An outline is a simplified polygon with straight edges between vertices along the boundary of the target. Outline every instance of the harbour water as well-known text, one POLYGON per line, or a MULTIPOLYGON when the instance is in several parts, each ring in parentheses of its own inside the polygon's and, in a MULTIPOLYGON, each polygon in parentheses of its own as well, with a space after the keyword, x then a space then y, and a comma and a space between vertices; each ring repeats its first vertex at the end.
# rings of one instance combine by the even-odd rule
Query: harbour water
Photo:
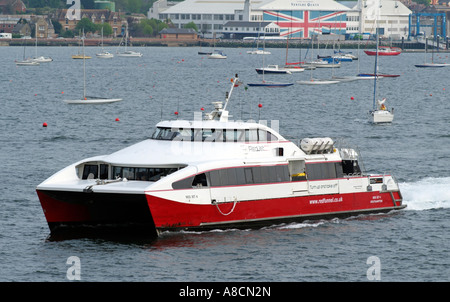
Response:
MULTIPOLYGON (((39 47, 38 54, 53 57, 53 62, 35 67, 16 66, 13 60, 22 58, 23 47, 2 47, 0 51, 0 100, 2 109, 0 115, 0 161, 2 169, 0 187, 0 281, 68 281, 68 257, 75 256, 81 264, 79 275, 81 281, 277 282, 320 281, 450 281, 450 98, 449 67, 436 69, 419 69, 413 66, 426 60, 424 54, 404 53, 398 57, 380 57, 380 71, 401 76, 378 81, 379 97, 387 97, 387 106, 396 108, 393 124, 375 126, 368 123, 367 114, 373 103, 373 81, 365 80, 329 85, 295 85, 284 88, 236 88, 228 108, 234 119, 278 121, 280 133, 291 140, 309 137, 329 137, 342 139, 360 150, 366 171, 372 173, 393 173, 400 184, 406 209, 392 213, 273 226, 255 230, 239 230, 165 233, 156 240, 127 240, 111 238, 68 238, 56 241, 48 240, 49 231, 35 189, 38 184, 62 168, 83 158, 113 152, 149 137, 155 124, 162 119, 191 118, 204 107, 206 113, 212 109, 211 102, 223 100, 231 78, 236 72, 245 84, 262 79, 254 70, 262 65, 262 57, 245 54, 247 49, 225 49, 227 60, 211 60, 197 54, 198 48, 140 48, 143 58, 114 58, 108 61, 95 58, 98 48, 86 47, 86 53, 94 58, 86 61, 87 95, 124 98, 122 102, 102 105, 67 105, 62 100, 82 97, 83 84, 82 60, 70 59, 78 48, 62 47, 39 47)), ((325 78, 333 75, 355 75, 359 72, 372 73, 374 59, 360 51, 360 62, 342 63, 342 68, 314 70, 312 76, 325 78)), ((265 80, 293 81, 310 78, 310 71, 289 75, 266 75, 265 80)), ((286 53, 285 49, 270 49, 273 53, 265 57, 265 64, 284 64, 286 53)), ((307 53, 305 49, 289 51, 290 61, 296 61, 307 53)), ((450 62, 447 54, 437 54, 435 60, 450 62)), ((34 49, 27 47, 27 53, 34 54, 34 49)))

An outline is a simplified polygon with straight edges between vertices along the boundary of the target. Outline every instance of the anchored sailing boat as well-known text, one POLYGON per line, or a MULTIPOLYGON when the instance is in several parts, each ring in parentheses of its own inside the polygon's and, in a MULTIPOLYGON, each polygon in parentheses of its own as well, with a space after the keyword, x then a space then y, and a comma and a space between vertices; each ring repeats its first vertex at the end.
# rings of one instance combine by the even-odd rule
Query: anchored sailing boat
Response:
POLYGON ((129 50, 127 48, 129 34, 128 31, 128 27, 126 27, 125 40, 125 51, 121 53, 117 53, 117 56, 124 57, 142 57, 143 55, 142 53, 129 50))
POLYGON ((434 51, 432 51, 431 63, 428 63, 427 60, 427 51, 428 41, 429 40, 425 39, 425 63, 421 64, 415 64, 415 67, 422 68, 439 68, 447 66, 449 66, 450 64, 444 63, 435 63, 434 60, 434 51))
MULTIPOLYGON (((72 104, 96 104, 109 103, 121 101, 123 99, 116 98, 112 99, 108 98, 94 97, 90 96, 86 96, 86 74, 85 57, 83 60, 83 97, 82 99, 74 100, 64 100, 65 103, 72 104)), ((82 55, 84 58, 84 30, 83 32, 82 43, 83 47, 83 51, 82 55)))
POLYGON ((35 43, 35 57, 31 59, 31 61, 39 63, 44 63, 51 62, 54 60, 50 57, 38 56, 37 54, 37 50, 38 46, 37 39, 38 33, 37 29, 37 25, 36 23, 35 43))
MULTIPOLYGON (((390 112, 385 105, 386 97, 381 100, 377 100, 377 88, 378 74, 377 76, 378 68, 378 50, 379 38, 378 27, 377 25, 376 38, 376 49, 374 73, 374 81, 373 104, 373 109, 369 111, 369 121, 374 124, 383 123, 389 123, 393 121, 394 116, 393 109, 390 112)), ((377 18, 376 22, 379 20, 377 18)))
POLYGON ((103 39, 103 26, 101 29, 102 43, 101 42, 102 52, 96 54, 97 58, 113 58, 114 56, 113 54, 109 52, 104 50, 103 39))

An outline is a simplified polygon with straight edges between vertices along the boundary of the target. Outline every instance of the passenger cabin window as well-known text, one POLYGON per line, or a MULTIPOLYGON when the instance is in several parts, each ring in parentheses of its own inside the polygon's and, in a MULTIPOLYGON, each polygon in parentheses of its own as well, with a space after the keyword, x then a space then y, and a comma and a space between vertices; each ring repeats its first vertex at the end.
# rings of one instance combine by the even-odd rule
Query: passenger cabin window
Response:
POLYGON ((83 170, 82 179, 97 179, 98 177, 98 166, 96 163, 95 165, 89 164, 85 164, 83 170))
POLYGON ((282 182, 286 182, 290 181, 289 172, 287 165, 277 165, 275 166, 260 166, 246 167, 228 168, 213 170, 177 181, 172 184, 172 189, 186 189, 203 187, 208 185, 212 187, 231 186, 235 186, 251 184, 258 184, 282 182))
POLYGON ((169 140, 192 141, 219 142, 265 142, 278 141, 278 138, 272 132, 261 129, 202 129, 168 128, 158 127, 150 138, 158 140, 169 140))

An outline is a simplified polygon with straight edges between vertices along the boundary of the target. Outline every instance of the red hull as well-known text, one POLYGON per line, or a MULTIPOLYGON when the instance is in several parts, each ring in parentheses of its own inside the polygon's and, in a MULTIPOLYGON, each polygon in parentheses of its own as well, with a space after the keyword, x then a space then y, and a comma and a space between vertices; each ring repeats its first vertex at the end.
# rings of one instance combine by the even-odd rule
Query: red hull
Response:
POLYGON ((295 221, 333 216, 347 216, 365 213, 387 211, 404 207, 401 202, 402 198, 399 192, 388 193, 372 192, 364 192, 364 193, 320 195, 310 196, 246 201, 242 201, 235 204, 233 202, 216 205, 197 205, 182 203, 147 195, 148 204, 152 214, 156 228, 160 230, 189 229, 208 229, 233 226, 234 227, 268 224, 272 222, 295 221))
MULTIPOLYGON (((400 51, 396 51, 382 52, 378 51, 378 56, 395 56, 400 54, 402 52, 400 51)), ((376 55, 376 51, 374 51, 364 50, 364 51, 367 55, 374 56, 376 55)))

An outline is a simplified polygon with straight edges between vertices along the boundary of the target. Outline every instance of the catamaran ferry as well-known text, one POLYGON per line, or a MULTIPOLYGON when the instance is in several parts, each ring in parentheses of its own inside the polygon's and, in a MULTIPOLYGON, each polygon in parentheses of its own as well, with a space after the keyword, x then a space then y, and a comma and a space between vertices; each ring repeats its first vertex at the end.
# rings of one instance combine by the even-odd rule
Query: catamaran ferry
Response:
POLYGON ((83 229, 124 228, 156 235, 163 231, 200 230, 259 227, 275 224, 388 211, 404 208, 398 184, 392 175, 384 174, 369 175, 362 172, 358 152, 353 148, 338 148, 332 138, 306 138, 297 144, 286 139, 275 130, 261 123, 234 121, 229 120, 227 106, 234 88, 240 83, 237 74, 231 81, 231 87, 226 95, 225 102, 215 102, 213 111, 200 119, 163 121, 159 122, 150 138, 111 154, 84 159, 61 170, 37 186, 37 193, 52 235, 63 229, 83 229))

